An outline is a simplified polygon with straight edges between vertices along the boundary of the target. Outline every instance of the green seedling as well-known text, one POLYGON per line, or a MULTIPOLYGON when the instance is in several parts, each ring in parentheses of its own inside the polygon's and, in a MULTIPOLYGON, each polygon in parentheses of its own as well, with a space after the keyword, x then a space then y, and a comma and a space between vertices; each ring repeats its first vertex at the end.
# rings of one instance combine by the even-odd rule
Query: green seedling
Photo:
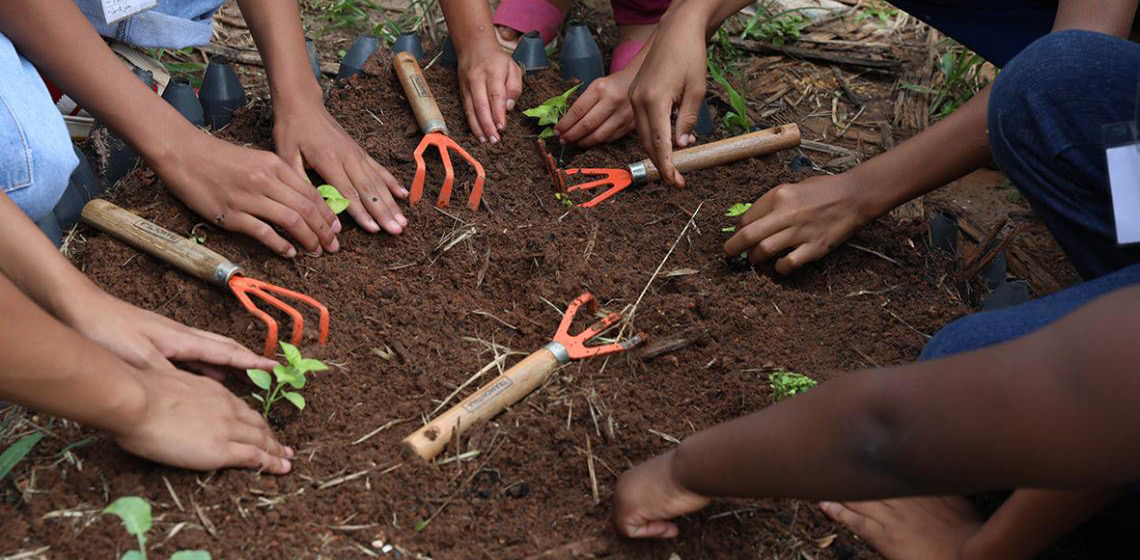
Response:
POLYGON ((3 480, 20 461, 26 457, 27 455, 44 436, 42 432, 36 432, 22 437, 6 449, 0 455, 0 480, 3 480))
POLYGON ((783 370, 769 374, 769 383, 775 401, 779 401, 803 392, 817 385, 816 381, 802 374, 783 370))
POLYGON ((858 13, 855 18, 855 22, 861 22, 867 19, 877 19, 880 26, 888 26, 894 17, 898 15, 898 10, 885 2, 875 0, 864 6, 858 13))
POLYGON ((560 201, 563 205, 570 206, 574 206, 573 200, 568 196, 562 193, 555 193, 555 198, 560 201))
POLYGON ((778 14, 770 16, 761 11, 757 11, 745 27, 740 36, 743 39, 753 39, 770 43, 777 46, 782 46, 786 43, 798 40, 803 29, 812 23, 808 19, 797 13, 782 12, 778 14))
POLYGON ((707 64, 709 71, 715 82, 721 85, 728 97, 732 110, 727 112, 722 119, 724 127, 729 130, 737 129, 741 131, 748 131, 753 125, 748 115, 746 102, 744 98, 731 84, 725 77, 722 69, 710 57, 707 64))
MULTIPOLYGON (((135 496, 126 496, 116 500, 103 510, 103 514, 111 514, 117 516, 121 521, 128 534, 135 536, 138 542, 138 550, 129 550, 122 555, 121 560, 147 560, 147 534, 152 526, 152 517, 151 506, 145 499, 135 496)), ((175 552, 169 560, 212 560, 209 552, 202 550, 185 550, 175 552)))
POLYGON ((247 369, 247 375, 251 380, 264 394, 253 393, 252 397, 263 405, 263 417, 268 418, 270 409, 275 402, 284 399, 291 403, 299 410, 304 410, 306 405, 304 397, 294 390, 303 389, 306 383, 306 373, 328 370, 328 366, 317 360, 302 357, 300 351, 289 343, 281 342, 280 344, 288 364, 274 366, 272 375, 268 372, 258 369, 247 369))
POLYGON ((318 192, 322 197, 334 214, 341 214, 349 205, 349 201, 341 195, 341 193, 333 186, 329 184, 324 184, 317 187, 318 192))
MULTIPOLYGON (((753 203, 735 203, 725 212, 725 216, 731 218, 738 218, 748 211, 751 207, 753 203)), ((721 229, 722 232, 729 233, 737 231, 735 226, 728 226, 721 229)))
POLYGON ((539 138, 548 138, 554 136, 554 130, 553 126, 561 119, 568 109, 569 101, 570 96, 580 88, 581 84, 578 84, 566 91, 560 95, 550 98, 533 108, 525 110, 523 114, 529 117, 538 119, 538 125, 545 128, 539 133, 539 138))
POLYGON ((954 43, 948 51, 942 54, 938 62, 938 67, 942 80, 941 86, 937 89, 912 83, 900 83, 900 89, 933 95, 929 108, 930 115, 936 119, 942 119, 951 114, 973 97, 977 92, 989 85, 991 80, 983 75, 983 66, 986 61, 980 56, 954 43))

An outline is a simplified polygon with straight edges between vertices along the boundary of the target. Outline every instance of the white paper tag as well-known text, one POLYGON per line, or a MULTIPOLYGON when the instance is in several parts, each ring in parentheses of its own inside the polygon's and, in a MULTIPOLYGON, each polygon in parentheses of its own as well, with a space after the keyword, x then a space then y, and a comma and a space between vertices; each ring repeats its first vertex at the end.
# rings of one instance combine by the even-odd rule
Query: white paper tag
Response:
POLYGON ((1118 244, 1127 244, 1140 242, 1140 144, 1130 144, 1107 149, 1107 160, 1118 244))
POLYGON ((155 8, 158 4, 158 0, 101 0, 105 23, 110 24, 130 17, 147 10, 155 8))

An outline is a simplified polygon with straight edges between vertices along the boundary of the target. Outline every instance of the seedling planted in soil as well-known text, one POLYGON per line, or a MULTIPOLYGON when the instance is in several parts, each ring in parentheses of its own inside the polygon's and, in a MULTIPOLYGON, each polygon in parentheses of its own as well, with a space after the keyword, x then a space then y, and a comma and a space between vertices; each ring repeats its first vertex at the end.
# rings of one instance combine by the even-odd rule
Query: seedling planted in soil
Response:
MULTIPOLYGON (((731 218, 736 218, 741 216, 749 210, 753 203, 735 203, 725 212, 725 216, 731 218)), ((721 229, 722 232, 729 233, 737 231, 735 226, 728 226, 721 229)))
POLYGON ((803 392, 817 385, 816 381, 802 374, 782 370, 773 373, 769 375, 769 382, 772 392, 775 401, 779 401, 803 392))
POLYGON ((43 432, 37 432, 24 436, 6 449, 0 456, 0 480, 3 480, 10 472, 32 449, 43 437, 43 432))
POLYGON ((569 98, 574 92, 578 90, 581 84, 571 88, 560 95, 548 99, 536 107, 524 111, 524 115, 538 119, 538 126, 546 127, 540 133, 538 137, 541 139, 554 136, 554 130, 553 126, 561 119, 568 109, 568 102, 569 98))
POLYGON ((252 397, 263 404, 263 417, 268 418, 270 409, 274 403, 282 399, 287 400, 299 410, 304 410, 306 403, 302 395, 288 388, 299 390, 305 387, 307 373, 327 370, 328 366, 317 360, 303 357, 297 348, 289 343, 281 342, 280 345, 286 358, 287 365, 278 364, 273 369, 272 375, 264 370, 252 369, 247 370, 247 375, 251 380, 264 394, 253 393, 252 397))
POLYGON ((713 60, 710 55, 707 64, 709 73, 717 84, 722 86, 727 96, 732 110, 726 112, 722 119, 725 129, 730 130, 738 129, 742 131, 747 131, 754 125, 748 115, 746 102, 744 98, 731 84, 724 75, 724 71, 713 60))
POLYGON ((318 192, 322 197, 334 214, 341 214, 349 205, 349 201, 341 195, 341 193, 333 186, 329 184, 323 184, 317 188, 318 192))
MULTIPOLYGON (((145 499, 135 496, 120 497, 103 510, 103 514, 113 514, 121 520, 128 534, 136 537, 138 542, 138 550, 129 550, 122 555, 121 560, 147 560, 147 534, 152 526, 151 506, 145 499)), ((169 560, 212 560, 209 552, 202 550, 185 550, 175 552, 169 560)))

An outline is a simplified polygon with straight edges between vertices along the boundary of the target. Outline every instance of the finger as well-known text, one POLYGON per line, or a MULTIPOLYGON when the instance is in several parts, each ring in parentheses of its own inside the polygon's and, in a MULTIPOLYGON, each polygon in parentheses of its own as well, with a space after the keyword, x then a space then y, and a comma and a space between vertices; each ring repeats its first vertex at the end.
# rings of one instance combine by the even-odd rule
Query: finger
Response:
POLYGON ((296 248, 281 236, 271 227, 263 221, 247 213, 239 213, 231 216, 225 216, 223 227, 232 231, 238 232, 253 238, 274 252, 286 258, 294 258, 297 254, 296 248))
POLYGON ((485 136, 484 136, 475 111, 471 92, 465 83, 461 89, 461 96, 465 113, 469 128, 480 142, 485 142, 485 136))
MULTIPOLYGON (((320 246, 333 253, 339 248, 335 233, 340 230, 339 220, 324 201, 315 187, 303 175, 299 176, 286 168, 277 178, 290 187, 291 191, 287 193, 283 191, 272 195, 274 199, 298 213, 314 234, 318 237, 320 246)), ((320 174, 330 166, 325 158, 312 163, 320 174)), ((334 160, 332 167, 337 166, 334 160)), ((311 248, 310 251, 316 251, 316 248, 311 248)))
POLYGON ((834 502, 820 502, 820 508, 827 516, 845 526, 861 538, 871 541, 877 540, 883 534, 884 526, 876 520, 855 511, 842 504, 834 502))
POLYGON ((749 252, 748 259, 751 263, 756 264, 764 262, 783 251, 796 245, 796 231, 792 228, 788 228, 767 237, 766 237, 756 244, 749 252))
POLYGON ((472 85, 472 96, 473 104, 477 119, 479 123, 479 128, 482 132, 481 142, 485 140, 493 143, 498 141, 498 137, 490 105, 490 101, 488 97, 487 85, 485 81, 481 80, 472 85))
POLYGON ((773 211, 778 204, 778 199, 784 198, 782 191, 790 187, 788 185, 781 185, 772 189, 757 199, 741 217, 738 222, 738 227, 742 227, 767 215, 773 211))
POLYGON ((281 456, 275 456, 253 445, 244 444, 233 442, 226 449, 226 466, 263 470, 275 474, 286 474, 292 469, 291 461, 281 456))
POLYGON ((576 100, 562 117, 555 125, 554 129, 560 139, 564 139, 565 135, 579 125, 584 117, 593 110, 596 104, 600 101, 600 97, 597 92, 597 88, 590 87, 576 100))
POLYGON ((374 175, 358 162, 350 162, 346 168, 360 198, 363 206, 367 211, 381 226, 385 231, 391 234, 398 234, 402 232, 406 221, 394 199, 388 189, 383 187, 379 177, 374 175))
POLYGON ((322 175, 350 202, 346 212, 363 228, 370 233, 380 232, 381 227, 363 205, 359 195, 355 188, 351 188, 353 184, 343 165, 332 166, 327 172, 322 171, 322 175))
POLYGON ((570 127, 564 133, 559 135, 560 142, 565 143, 580 143, 580 141, 593 133, 604 123, 609 119, 612 114, 613 108, 612 104, 608 103, 604 100, 599 100, 599 102, 593 103, 588 111, 570 127))
POLYGON ((703 81, 698 84, 691 84, 686 87, 677 115, 675 135, 675 142, 679 147, 688 147, 695 139, 692 132, 697 122, 701 101, 704 95, 705 90, 703 81))
POLYGON ((658 520, 646 520, 639 518, 623 520, 619 523, 619 532, 630 538, 674 538, 678 533, 678 529, 674 523, 668 521, 658 520))
POLYGON ((803 266, 820 258, 828 252, 826 248, 814 243, 805 243, 796 248, 794 251, 776 261, 775 266, 778 273, 786 275, 791 274, 803 266))
MULTIPOLYGON (((314 231, 312 226, 300 212, 294 207, 272 198, 262 198, 254 203, 250 211, 254 216, 273 224, 277 225, 309 252, 322 253, 322 241, 314 231)), ((304 206, 310 203, 302 199, 294 198, 296 193, 282 192, 274 193, 299 206, 312 214, 312 209, 304 206)))
MULTIPOLYGON (((506 82, 509 76, 509 65, 504 72, 495 71, 488 77, 487 93, 492 115, 493 124, 495 131, 493 142, 498 140, 498 134, 504 129, 506 121, 506 82)), ((509 64, 513 65, 513 61, 509 64)))
POLYGON ((203 376, 220 383, 225 381, 229 376, 227 370, 216 366, 199 362, 179 362, 176 367, 195 374, 203 376))
POLYGON ((684 179, 676 169, 671 159, 672 147, 672 141, 670 115, 671 105, 665 101, 659 100, 651 106, 648 116, 650 131, 651 156, 654 162, 661 171, 661 176, 668 184, 679 187, 684 187, 684 179))
POLYGON ((523 68, 512 60, 509 66, 509 70, 506 85, 506 108, 508 111, 513 110, 523 89, 523 68))
POLYGON ((790 225, 780 216, 767 216, 758 220, 739 228, 735 234, 726 241, 724 248, 726 254, 734 257, 742 253, 751 251, 755 246, 766 238, 785 229, 790 225))
POLYGON ((296 149, 286 150, 286 153, 278 152, 278 155, 299 175, 307 178, 307 174, 304 167, 304 159, 300 151, 296 149))
POLYGON ((366 163, 380 179, 385 188, 396 198, 405 199, 409 194, 407 190, 388 170, 373 159, 372 157, 365 155, 365 159, 366 163))
POLYGON ((166 336, 159 344, 169 359, 182 362, 195 362, 238 369, 247 369, 254 368, 267 369, 276 366, 275 361, 256 354, 233 340, 223 337, 219 340, 210 333, 188 329, 183 332, 166 336))
POLYGON ((258 412, 246 405, 244 401, 238 400, 236 405, 234 411, 239 421, 248 426, 260 430, 268 429, 268 425, 262 415, 258 412))
POLYGON ((623 111, 619 111, 611 114, 608 119, 599 126, 595 131, 585 138, 578 142, 578 145, 584 147, 590 147, 605 143, 613 142, 631 131, 633 127, 632 115, 623 111))
POLYGON ((275 438, 266 424, 261 427, 252 426, 243 422, 235 422, 230 427, 230 437, 233 442, 250 445, 254 446, 276 457, 284 457, 284 447, 275 438))

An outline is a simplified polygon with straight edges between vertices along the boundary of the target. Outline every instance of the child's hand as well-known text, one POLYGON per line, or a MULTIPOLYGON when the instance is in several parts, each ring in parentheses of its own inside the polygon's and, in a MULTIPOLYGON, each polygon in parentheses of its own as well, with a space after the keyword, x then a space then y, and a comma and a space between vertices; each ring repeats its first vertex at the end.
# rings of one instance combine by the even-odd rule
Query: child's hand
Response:
POLYGON ((653 41, 629 92, 638 131, 643 147, 659 170, 664 181, 675 186, 684 186, 684 180, 671 161, 672 145, 684 147, 695 141, 692 131, 696 124, 700 105, 706 90, 706 50, 704 21, 684 14, 668 15, 660 21, 655 37, 669 39, 653 41), (676 132, 672 134, 670 118, 673 107, 678 106, 676 132))
POLYGON ((494 39, 480 41, 458 52, 460 58, 458 71, 461 95, 470 130, 482 142, 498 142, 500 133, 506 126, 506 112, 513 109, 522 89, 522 68, 505 53, 494 39))
POLYGON ((182 143, 181 149, 155 157, 148 161, 172 192, 188 206, 212 224, 253 237, 273 251, 287 258, 296 257, 297 249, 271 226, 278 225, 310 252, 335 251, 340 248, 335 234, 340 231, 340 223, 311 184, 293 168, 275 153, 241 147, 196 131, 182 143))
POLYGON ((141 369, 173 369, 171 361, 184 362, 204 365, 204 372, 216 378, 225 374, 212 366, 242 370, 252 368, 271 369, 277 362, 258 355, 231 339, 217 334, 192 328, 152 312, 133 306, 91 285, 91 290, 74 299, 74 304, 68 306, 60 319, 73 328, 131 365, 141 369))
POLYGON ((710 502, 709 498, 691 492, 679 486, 672 473, 672 461, 675 451, 669 451, 639 465, 623 474, 618 481, 615 491, 614 523, 619 533, 631 538, 675 538, 679 529, 670 519, 702 509, 710 502))
POLYGON ((594 80, 556 125, 555 130, 561 143, 570 143, 588 147, 614 141, 628 133, 634 129, 633 109, 629 97, 630 85, 637 74, 638 68, 631 65, 619 72, 594 80))
POLYGON ((724 249, 727 255, 736 256, 746 252, 751 263, 760 263, 788 249, 792 252, 776 261, 776 270, 782 274, 789 274, 804 265, 822 257, 842 243, 879 214, 865 208, 866 203, 858 182, 853 180, 849 172, 841 175, 812 177, 797 184, 779 185, 760 197, 740 219, 736 232, 725 244, 724 249))
POLYGON ((318 101, 296 109, 275 105, 274 137, 277 154, 304 178, 306 164, 314 169, 326 181, 334 186, 350 202, 347 211, 358 224, 370 233, 376 233, 382 228, 390 234, 400 234, 408 221, 400 210, 395 198, 405 199, 409 192, 390 173, 363 150, 344 130, 327 111, 323 104, 318 101))
POLYGON ((107 427, 116 443, 126 451, 153 461, 176 467, 205 471, 231 467, 262 469, 274 474, 285 474, 291 470, 293 450, 280 444, 262 417, 244 402, 216 381, 171 368, 140 371, 136 375, 144 395, 120 425, 107 427))

